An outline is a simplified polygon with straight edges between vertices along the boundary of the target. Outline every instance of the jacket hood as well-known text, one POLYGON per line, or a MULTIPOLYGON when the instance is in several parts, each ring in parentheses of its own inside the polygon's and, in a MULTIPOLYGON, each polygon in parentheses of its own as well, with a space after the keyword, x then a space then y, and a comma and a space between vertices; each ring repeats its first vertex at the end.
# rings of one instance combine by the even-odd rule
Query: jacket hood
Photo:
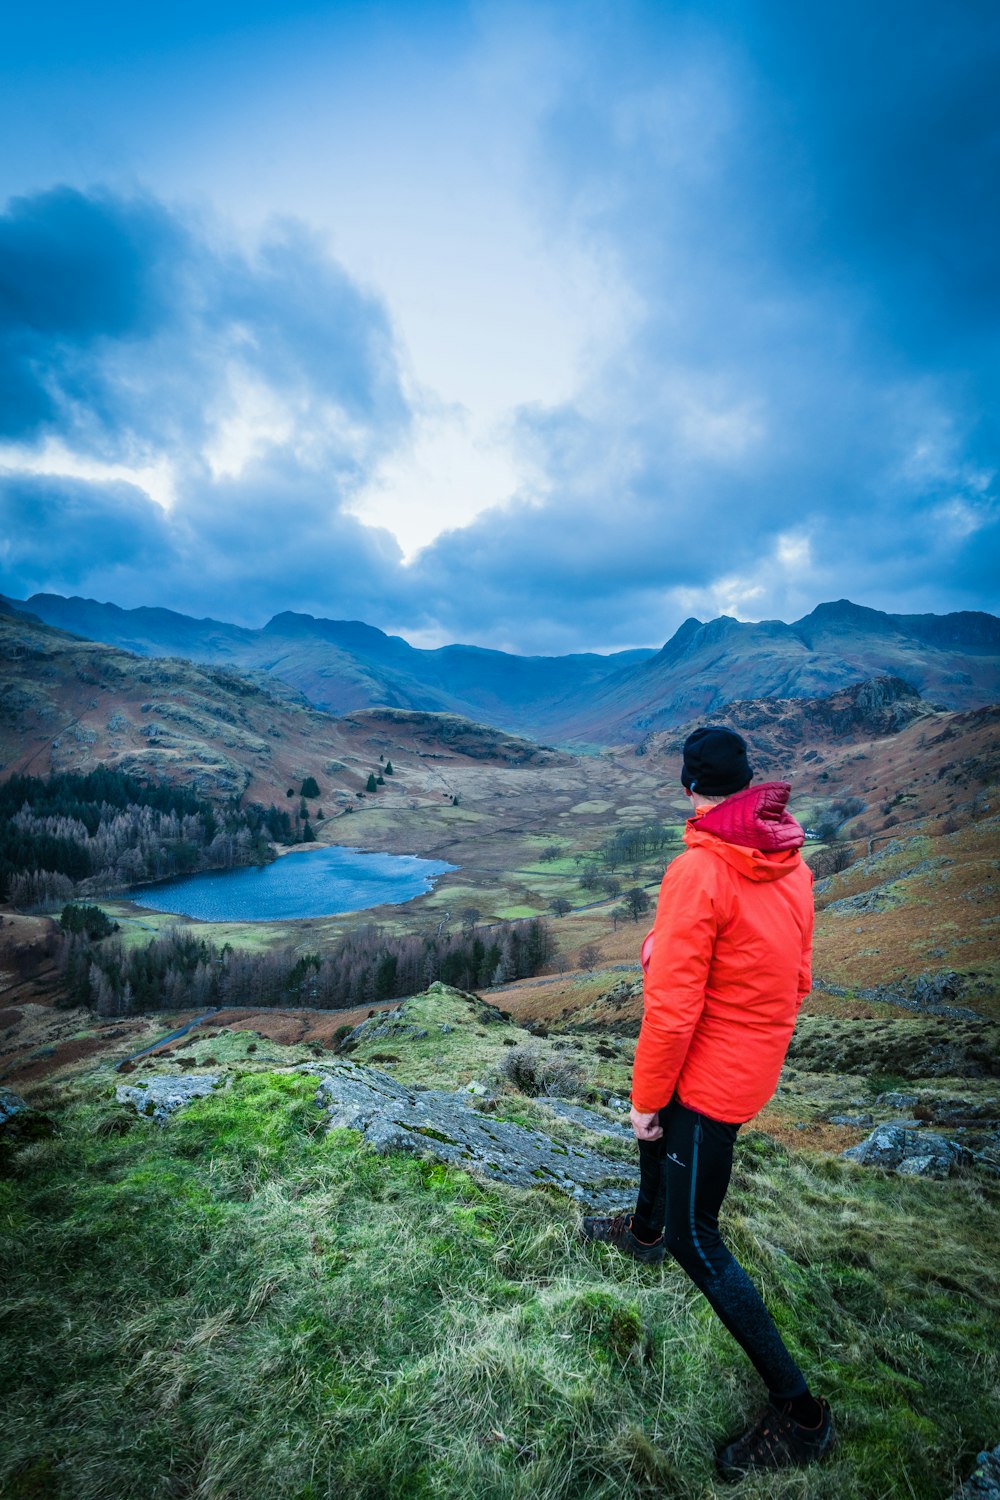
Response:
POLYGON ((786 809, 791 785, 783 782, 771 782, 749 787, 698 817, 688 820, 684 838, 689 847, 709 847, 747 877, 757 880, 773 880, 787 874, 800 863, 799 851, 805 839, 804 830, 786 809))

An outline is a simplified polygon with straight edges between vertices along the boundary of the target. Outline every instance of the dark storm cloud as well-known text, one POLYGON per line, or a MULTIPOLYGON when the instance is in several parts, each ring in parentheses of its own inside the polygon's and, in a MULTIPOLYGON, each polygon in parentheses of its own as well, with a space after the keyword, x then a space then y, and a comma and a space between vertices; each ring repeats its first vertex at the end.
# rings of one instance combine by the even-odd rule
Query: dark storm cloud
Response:
POLYGON ((174 525, 186 532, 184 555, 187 566, 176 571, 169 582, 176 608, 192 611, 199 609, 209 587, 241 621, 257 624, 282 609, 325 615, 363 617, 377 623, 398 597, 400 547, 388 532, 364 526, 340 510, 329 477, 297 464, 292 456, 278 453, 236 479, 217 479, 205 493, 194 489, 178 512, 174 525))
POLYGON ((0 561, 3 571, 3 590, 15 597, 34 590, 40 577, 57 579, 66 591, 77 592, 98 574, 109 586, 116 577, 128 587, 134 575, 150 577, 150 571, 169 567, 176 562, 174 540, 163 510, 134 486, 122 483, 92 484, 80 480, 21 474, 0 470, 0 561))
POLYGON ((7 438, 28 438, 49 431, 108 456, 133 455, 136 442, 201 444, 234 366, 297 403, 332 403, 351 423, 369 423, 370 447, 389 443, 408 417, 398 381, 392 333, 380 303, 359 289, 300 225, 280 225, 253 259, 215 248, 155 201, 62 189, 13 201, 0 219, 0 380, 9 396, 3 424, 7 438))
MULTIPOLYGON (((629 29, 611 21, 592 35, 587 72, 547 121, 545 196, 552 233, 570 223, 618 267, 642 302, 642 317, 626 345, 562 409, 522 411, 518 434, 542 479, 539 493, 440 539, 418 561, 430 598, 439 596, 447 577, 475 570, 477 602, 501 631, 530 607, 593 640, 658 639, 683 607, 739 609, 749 615, 793 613, 819 598, 849 594, 886 607, 996 607, 998 434, 996 429, 1000 216, 999 13, 992 7, 745 7, 633 8, 629 29)), ((474 616, 451 601, 451 631, 469 630, 474 616)))
POLYGON ((14 200, 0 219, 0 433, 7 438, 31 438, 48 425, 63 427, 71 404, 82 400, 90 411, 101 413, 107 399, 100 350, 110 340, 149 339, 164 323, 173 265, 182 236, 161 209, 144 202, 125 203, 106 197, 88 197, 63 187, 34 197, 14 200))
POLYGON ((561 40, 551 103, 539 125, 531 167, 533 204, 549 244, 589 254, 631 298, 627 325, 588 364, 571 399, 516 412, 510 434, 532 478, 510 502, 439 538, 404 569, 391 536, 360 526, 344 509, 406 432, 409 420, 389 318, 299 225, 279 227, 254 255, 221 249, 207 229, 148 198, 60 190, 13 202, 0 220, 0 398, 6 437, 36 444, 55 437, 92 460, 137 466, 167 452, 175 465, 176 500, 168 516, 133 491, 77 483, 75 551, 44 544, 70 486, 31 480, 47 508, 18 506, 17 577, 33 588, 99 588, 108 515, 120 514, 113 574, 119 603, 156 602, 248 621, 287 606, 534 650, 660 642, 687 612, 793 616, 837 596, 895 610, 998 607, 1000 226, 1000 12, 993 4, 766 5, 701 0, 696 4, 589 5, 544 8, 561 40), (251 429, 260 439, 240 464, 225 459, 251 429))
POLYGON ((407 428, 410 414, 401 389, 392 330, 381 303, 358 287, 300 225, 279 225, 254 257, 214 248, 205 235, 150 199, 60 190, 14 201, 0 220, 0 384, 4 392, 4 437, 22 445, 54 440, 70 450, 86 478, 6 473, 1 494, 3 586, 8 591, 116 588, 119 603, 157 602, 251 620, 283 607, 371 611, 390 594, 400 550, 386 534, 363 527, 341 508, 407 428), (94 466, 155 467, 164 454, 171 460, 173 497, 167 512, 134 486, 93 476, 94 466))

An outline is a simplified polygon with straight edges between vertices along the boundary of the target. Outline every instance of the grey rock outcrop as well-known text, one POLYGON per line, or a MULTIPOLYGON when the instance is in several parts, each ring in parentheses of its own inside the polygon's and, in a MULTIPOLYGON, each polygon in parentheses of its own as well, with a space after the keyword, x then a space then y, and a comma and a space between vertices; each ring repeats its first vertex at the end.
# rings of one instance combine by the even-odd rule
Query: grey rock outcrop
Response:
POLYGON ((32 1141, 51 1135, 55 1129, 55 1123, 49 1115, 35 1108, 11 1089, 0 1086, 0 1148, 4 1153, 32 1141))
POLYGON ((864 1141, 843 1151, 841 1155, 862 1165, 880 1167, 907 1176, 920 1176, 941 1179, 948 1177, 957 1165, 971 1160, 971 1154, 958 1144, 930 1131, 906 1129, 898 1125, 884 1124, 877 1127, 864 1141))
POLYGON ((642 995, 643 987, 642 975, 637 977, 619 980, 600 996, 597 1003, 614 1010, 621 1009, 642 995))
POLYGON ((176 1076, 154 1076, 135 1085, 117 1085, 116 1098, 121 1103, 132 1104, 138 1113, 163 1123, 174 1113, 196 1099, 212 1092, 220 1082, 219 1076, 214 1074, 184 1074, 176 1076))
POLYGON ((981 1021, 982 1017, 974 1009, 940 1002, 927 998, 928 990, 922 990, 923 999, 913 998, 920 981, 914 982, 909 991, 898 990, 889 985, 850 988, 817 978, 815 987, 831 995, 852 997, 861 1000, 891 1004, 920 1014, 937 1015, 957 1020, 981 1021))
POLYGON ((917 1106, 918 1096, 914 1093, 909 1093, 897 1091, 890 1091, 878 1095, 875 1102, 878 1107, 909 1113, 917 1106))
POLYGON ((596 1111, 566 1100, 545 1097, 537 1101, 546 1109, 559 1118, 580 1126, 596 1134, 632 1140, 634 1136, 630 1126, 620 1121, 612 1121, 601 1115, 596 1111))
MULTIPOLYGON (((636 1192, 637 1166, 612 1160, 582 1146, 561 1144, 539 1131, 503 1121, 476 1109, 468 1093, 406 1087, 381 1071, 343 1061, 320 1071, 317 1101, 326 1112, 329 1128, 344 1127, 360 1131, 375 1151, 424 1152, 469 1171, 522 1188, 553 1187, 577 1201, 598 1209, 617 1209, 636 1192)), ((609 1123, 594 1113, 592 1128, 611 1134, 609 1123)))
MULTIPOLYGON (((904 892, 896 888, 900 883, 914 877, 930 873, 944 866, 952 865, 953 861, 943 856, 922 859, 909 868, 898 871, 889 879, 881 882, 858 894, 839 898, 827 903, 823 911, 837 915, 850 915, 860 913, 881 912, 897 906, 904 898, 904 892)), ((877 857, 851 865, 851 875, 870 871, 877 857)), ((817 893, 824 894, 831 882, 828 878, 816 886, 817 893)), ((938 1000, 943 997, 929 995, 928 999, 938 1000)))
POLYGON ((915 1003, 924 1008, 946 1004, 953 1004, 962 998, 967 984, 962 976, 951 970, 943 970, 936 972, 924 972, 915 981, 910 995, 915 1003))
POLYGON ((400 1018, 399 1009, 383 1014, 378 1014, 370 1017, 360 1023, 342 1039, 339 1045, 340 1052, 350 1052, 362 1041, 417 1039, 428 1036, 427 1029, 400 1018))
POLYGON ((969 1478, 955 1493, 951 1500, 1000 1500, 1000 1444, 992 1450, 983 1451, 979 1453, 975 1470, 969 1478))
POLYGON ((976 1100, 960 1097, 921 1094, 918 1101, 922 1116, 937 1124, 954 1127, 974 1122, 992 1122, 1000 1119, 1000 1101, 995 1096, 976 1100))
POLYGON ((0 1086, 0 1129, 4 1128, 20 1116, 24 1116, 28 1112, 29 1107, 25 1100, 11 1090, 0 1086))

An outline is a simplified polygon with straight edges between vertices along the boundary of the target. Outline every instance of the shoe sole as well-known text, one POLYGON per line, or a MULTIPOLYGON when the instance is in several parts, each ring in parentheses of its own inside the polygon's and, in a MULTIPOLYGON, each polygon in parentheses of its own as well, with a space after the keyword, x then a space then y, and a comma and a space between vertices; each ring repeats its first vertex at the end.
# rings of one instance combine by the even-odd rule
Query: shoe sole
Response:
POLYGON ((783 1470, 808 1468, 826 1461, 838 1444, 835 1429, 823 1449, 814 1456, 778 1467, 735 1467, 724 1462, 720 1453, 716 1460, 716 1468, 720 1478, 727 1483, 737 1483, 746 1478, 767 1473, 776 1473, 783 1470))
POLYGON ((630 1247, 616 1242, 612 1240, 590 1235, 581 1230, 580 1237, 585 1243, 603 1245, 641 1264, 654 1265, 662 1265, 666 1257, 665 1251, 661 1249, 660 1253, 644 1254, 638 1253, 630 1247))

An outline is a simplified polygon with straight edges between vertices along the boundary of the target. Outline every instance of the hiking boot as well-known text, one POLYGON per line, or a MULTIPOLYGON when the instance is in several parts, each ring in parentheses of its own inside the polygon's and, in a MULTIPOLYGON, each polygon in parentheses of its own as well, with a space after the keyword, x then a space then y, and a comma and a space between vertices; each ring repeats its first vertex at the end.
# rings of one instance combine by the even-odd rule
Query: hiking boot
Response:
POLYGON ((834 1447, 835 1435, 830 1409, 825 1401, 819 1400, 823 1418, 817 1428, 805 1428, 770 1404, 750 1430, 723 1448, 717 1456, 717 1467, 722 1478, 734 1482, 753 1472, 806 1465, 823 1459, 834 1447))
POLYGON ((633 1215, 623 1213, 612 1217, 586 1217, 582 1220, 581 1233, 583 1238, 609 1244, 620 1251, 643 1263, 658 1264, 664 1260, 665 1250, 663 1235, 655 1243, 647 1244, 636 1238, 631 1229, 633 1215))

